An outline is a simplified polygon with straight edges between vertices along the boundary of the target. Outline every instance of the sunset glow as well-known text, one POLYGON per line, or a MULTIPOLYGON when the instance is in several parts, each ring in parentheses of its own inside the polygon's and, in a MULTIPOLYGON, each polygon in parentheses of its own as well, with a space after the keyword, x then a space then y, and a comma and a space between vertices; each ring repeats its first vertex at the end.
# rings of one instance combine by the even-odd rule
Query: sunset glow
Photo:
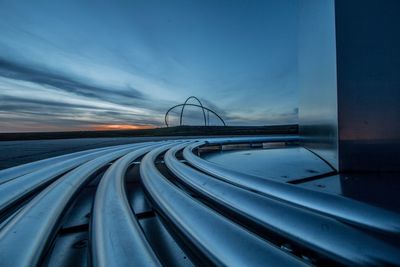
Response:
POLYGON ((121 124, 111 124, 109 125, 103 125, 94 127, 96 131, 97 130, 99 131, 110 130, 135 130, 150 129, 157 128, 153 125, 139 125, 121 124))
MULTIPOLYGON (((255 126, 285 124, 296 124, 298 119, 297 16, 299 5, 292 0, 256 1, 155 1, 101 1, 95 4, 91 1, 71 0, 63 1, 0 1, 0 132, 30 132, 144 129, 164 126, 164 115, 169 108, 182 102, 190 96, 197 96, 203 104, 220 115, 229 126, 255 126)), ((185 124, 202 125, 202 117, 188 108, 185 113, 185 124)), ((175 111, 169 115, 173 127, 180 118, 175 111)))

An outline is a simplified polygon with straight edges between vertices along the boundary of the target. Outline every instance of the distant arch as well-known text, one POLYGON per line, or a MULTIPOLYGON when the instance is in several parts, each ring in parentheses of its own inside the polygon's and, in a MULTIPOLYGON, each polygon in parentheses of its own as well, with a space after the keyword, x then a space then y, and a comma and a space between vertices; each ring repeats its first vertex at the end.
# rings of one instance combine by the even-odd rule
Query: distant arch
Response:
POLYGON ((204 107, 199 99, 193 96, 192 96, 187 99, 186 100, 183 104, 179 104, 169 108, 165 114, 164 120, 167 127, 169 127, 168 122, 168 114, 174 109, 180 107, 182 107, 180 117, 180 127, 182 124, 182 120, 184 108, 186 106, 192 106, 201 108, 203 113, 204 121, 206 127, 207 125, 207 121, 205 113, 205 111, 210 112, 216 116, 222 123, 225 127, 226 125, 226 124, 224 120, 214 111, 206 107, 204 107), (196 99, 199 103, 200 104, 191 104, 186 102, 192 98, 196 99))
POLYGON ((183 119, 183 115, 184 109, 187 104, 187 103, 190 99, 194 99, 198 102, 202 109, 204 121, 204 126, 207 126, 207 122, 205 113, 204 108, 201 102, 198 98, 194 96, 191 96, 187 98, 182 106, 180 117, 180 125, 182 125, 183 119))

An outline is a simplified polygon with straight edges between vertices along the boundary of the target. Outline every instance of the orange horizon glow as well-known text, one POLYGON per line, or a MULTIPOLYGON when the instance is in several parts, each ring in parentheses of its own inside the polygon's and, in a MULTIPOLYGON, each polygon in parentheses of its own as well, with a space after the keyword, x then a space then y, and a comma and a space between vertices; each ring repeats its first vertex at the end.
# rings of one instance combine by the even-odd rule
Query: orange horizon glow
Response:
POLYGON ((97 131, 112 130, 136 130, 149 129, 153 129, 157 127, 153 125, 140 125, 122 124, 110 124, 108 125, 102 125, 96 126, 93 128, 97 131))

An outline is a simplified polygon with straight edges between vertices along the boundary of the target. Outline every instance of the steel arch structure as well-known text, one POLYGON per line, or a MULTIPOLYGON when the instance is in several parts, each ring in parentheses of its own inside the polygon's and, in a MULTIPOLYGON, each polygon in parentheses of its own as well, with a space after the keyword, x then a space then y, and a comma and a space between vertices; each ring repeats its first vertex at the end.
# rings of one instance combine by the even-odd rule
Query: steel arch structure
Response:
POLYGON ((198 102, 202 109, 204 121, 205 126, 207 126, 207 123, 206 116, 204 111, 204 107, 201 102, 198 98, 194 96, 191 96, 187 98, 182 106, 180 117, 180 125, 182 125, 183 117, 183 115, 184 109, 187 104, 187 103, 190 99, 194 99, 198 102))
POLYGON ((193 106, 201 108, 203 113, 204 122, 204 126, 207 126, 207 121, 205 113, 205 109, 208 112, 210 112, 216 116, 222 123, 225 127, 226 125, 226 124, 224 120, 214 111, 208 108, 203 106, 201 102, 198 98, 194 96, 191 96, 187 98, 183 104, 179 104, 174 106, 167 110, 167 111, 165 114, 164 120, 167 127, 169 127, 167 117, 168 119, 168 116, 169 112, 176 108, 181 107, 182 107, 180 115, 180 127, 182 124, 183 118, 183 114, 185 106, 193 106), (195 99, 200 104, 194 104, 186 103, 191 99, 195 99))

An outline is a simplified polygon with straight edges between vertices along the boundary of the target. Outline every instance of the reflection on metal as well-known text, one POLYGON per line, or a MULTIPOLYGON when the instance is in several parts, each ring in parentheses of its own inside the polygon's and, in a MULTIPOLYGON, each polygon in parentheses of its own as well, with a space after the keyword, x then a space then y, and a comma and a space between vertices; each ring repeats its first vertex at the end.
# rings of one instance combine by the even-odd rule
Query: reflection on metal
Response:
MULTIPOLYGON (((275 144, 296 148, 297 136, 275 136, 271 137, 212 138, 139 143, 86 151, 0 171, 0 177, 7 177, 0 186, 0 260, 1 266, 86 266, 88 261, 94 266, 161 266, 223 265, 228 266, 325 266, 346 265, 353 266, 400 265, 400 250, 396 243, 400 234, 400 214, 334 194, 329 194, 274 180, 270 173, 256 177, 248 174, 245 168, 233 170, 229 164, 216 164, 204 159, 204 154, 221 147, 245 149, 246 153, 257 152, 264 146, 264 153, 278 151, 275 144)), ((329 166, 322 161, 303 164, 318 168, 329 176, 329 166)), ((223 149, 222 154, 230 152, 223 149)))
POLYGON ((301 99, 299 111, 300 131, 305 145, 327 160, 340 171, 352 172, 363 171, 400 171, 399 159, 400 155, 400 76, 398 75, 400 67, 400 55, 398 48, 400 44, 399 26, 400 18, 396 12, 400 7, 400 1, 366 1, 360 2, 341 0, 328 0, 326 1, 301 1, 299 20, 300 30, 299 35, 299 80, 301 99))
MULTIPOLYGON (((400 266, 400 211, 397 194, 390 205, 365 200, 366 179, 374 180, 368 187, 381 190, 378 197, 384 198, 399 177, 395 172, 391 173, 387 184, 379 183, 383 177, 373 173, 332 174, 329 164, 300 147, 295 148, 303 154, 292 155, 290 149, 277 150, 277 144, 293 148, 299 145, 298 136, 273 136, 275 137, 207 138, 137 143, 84 151, 44 160, 0 171, 0 267, 23 266, 130 266, 400 266), (282 152, 282 157, 262 157, 270 161, 269 170, 255 175, 249 171, 254 165, 226 160, 218 164, 207 159, 207 153, 217 150, 226 158, 234 147, 244 153, 252 153, 264 149, 253 161, 259 161, 262 154, 282 152), (314 190, 332 185, 336 186, 330 190, 314 190), (313 170, 315 176, 304 175, 306 170, 313 170), (292 157, 300 157, 309 160, 297 161, 292 157), (276 178, 290 175, 288 180, 276 178)), ((301 1, 300 28, 300 85, 303 95, 300 112, 302 142, 339 170, 399 170, 400 147, 399 100, 400 36, 396 32, 400 19, 396 12, 400 6, 399 1, 363 1, 362 6, 354 1, 338 0, 316 1, 301 1), (384 15, 385 19, 369 19, 375 13, 384 15)), ((169 111, 181 106, 180 125, 186 105, 201 108, 206 126, 210 112, 224 122, 215 112, 207 108, 195 97, 189 97, 184 103, 173 107, 165 114, 166 126, 169 111), (200 104, 188 104, 191 99, 197 100, 200 104)))
MULTIPOLYGON (((73 201, 72 197, 78 193, 90 180, 95 172, 103 167, 110 162, 143 145, 131 145, 123 149, 114 150, 81 165, 63 176, 49 185, 39 193, 15 216, 1 229, 0 256, 0 261, 2 266, 35 266, 39 264, 42 256, 51 244, 49 243, 56 235, 57 224, 63 213, 68 209, 68 205, 73 201)), ((2 185, 4 186, 18 180, 18 178, 2 185)))
POLYGON ((282 147, 276 147, 272 149, 237 149, 230 151, 228 150, 223 153, 216 152, 212 153, 208 153, 203 157, 208 161, 210 161, 220 165, 229 166, 229 169, 243 172, 260 177, 267 177, 279 181, 287 182, 300 180, 303 181, 308 178, 327 174, 328 173, 334 173, 334 170, 313 153, 303 147, 295 146, 284 146, 282 147))
POLYGON ((337 95, 335 33, 335 19, 334 0, 327 0, 323 1, 301 1, 301 7, 299 17, 299 46, 298 65, 300 97, 299 116, 299 130, 302 139, 303 145, 310 149, 322 157, 338 170, 338 127, 337 104, 337 95))
POLYGON ((157 169, 154 162, 159 155, 174 145, 168 144, 163 147, 156 149, 145 156, 140 167, 140 171, 144 185, 156 208, 177 231, 187 244, 191 245, 198 257, 206 264, 211 264, 214 266, 241 266, 245 264, 248 266, 307 266, 304 262, 284 252, 271 244, 252 234, 237 224, 233 224, 225 217, 215 212, 211 212, 207 206, 191 197, 187 194, 180 190, 165 178, 157 169), (245 241, 245 246, 241 243, 245 241))
POLYGON ((156 146, 147 145, 128 154, 118 160, 107 170, 98 186, 94 203, 92 221, 91 225, 93 229, 91 233, 93 242, 91 244, 93 265, 101 267, 114 266, 127 266, 134 262, 139 266, 162 266, 155 254, 148 243, 141 229, 137 219, 133 214, 127 198, 127 193, 124 183, 126 171, 132 162, 154 148, 156 146), (124 251, 130 250, 129 255, 124 251), (113 246, 116 242, 119 246, 113 246))
POLYGON ((282 183, 267 177, 261 178, 244 173, 235 171, 223 166, 203 159, 191 152, 202 145, 206 145, 208 142, 202 141, 185 147, 183 151, 183 155, 187 162, 198 169, 213 176, 246 189, 257 192, 271 198, 280 199, 287 202, 310 209, 322 214, 334 217, 347 222, 366 228, 381 232, 388 232, 393 234, 400 235, 400 215, 395 213, 386 211, 360 202, 333 195, 310 191, 291 184, 282 183), (370 216, 374 214, 378 216, 370 216))
POLYGON ((221 121, 224 126, 226 126, 226 125, 223 119, 214 111, 208 108, 203 106, 201 102, 198 98, 194 96, 189 96, 191 97, 187 98, 183 104, 179 104, 174 106, 169 109, 168 110, 165 115, 164 120, 167 127, 169 126, 168 122, 168 118, 169 112, 178 107, 183 107, 181 108, 180 119, 180 124, 178 125, 182 126, 183 120, 183 114, 185 106, 192 106, 201 108, 202 110, 204 122, 204 126, 209 126, 210 121, 209 118, 209 111, 213 114, 221 121), (194 104, 186 103, 191 99, 195 99, 199 104, 194 104), (207 118, 205 112, 205 111, 207 111, 207 118))
POLYGON ((360 261, 373 265, 375 261, 369 261, 371 257, 379 261, 398 261, 395 248, 369 236, 361 231, 353 229, 346 224, 326 216, 322 216, 286 203, 260 195, 217 179, 180 162, 176 157, 177 151, 184 149, 187 145, 177 145, 168 151, 164 158, 167 166, 183 183, 213 203, 222 210, 227 210, 235 215, 235 219, 241 218, 243 223, 258 225, 260 228, 272 231, 279 229, 286 238, 291 239, 299 246, 316 251, 332 262, 338 261, 349 266, 355 265, 360 261), (326 235, 326 229, 320 225, 325 225, 330 234, 326 235), (343 243, 344 238, 348 241, 343 243), (358 249, 353 249, 358 245, 358 249))

